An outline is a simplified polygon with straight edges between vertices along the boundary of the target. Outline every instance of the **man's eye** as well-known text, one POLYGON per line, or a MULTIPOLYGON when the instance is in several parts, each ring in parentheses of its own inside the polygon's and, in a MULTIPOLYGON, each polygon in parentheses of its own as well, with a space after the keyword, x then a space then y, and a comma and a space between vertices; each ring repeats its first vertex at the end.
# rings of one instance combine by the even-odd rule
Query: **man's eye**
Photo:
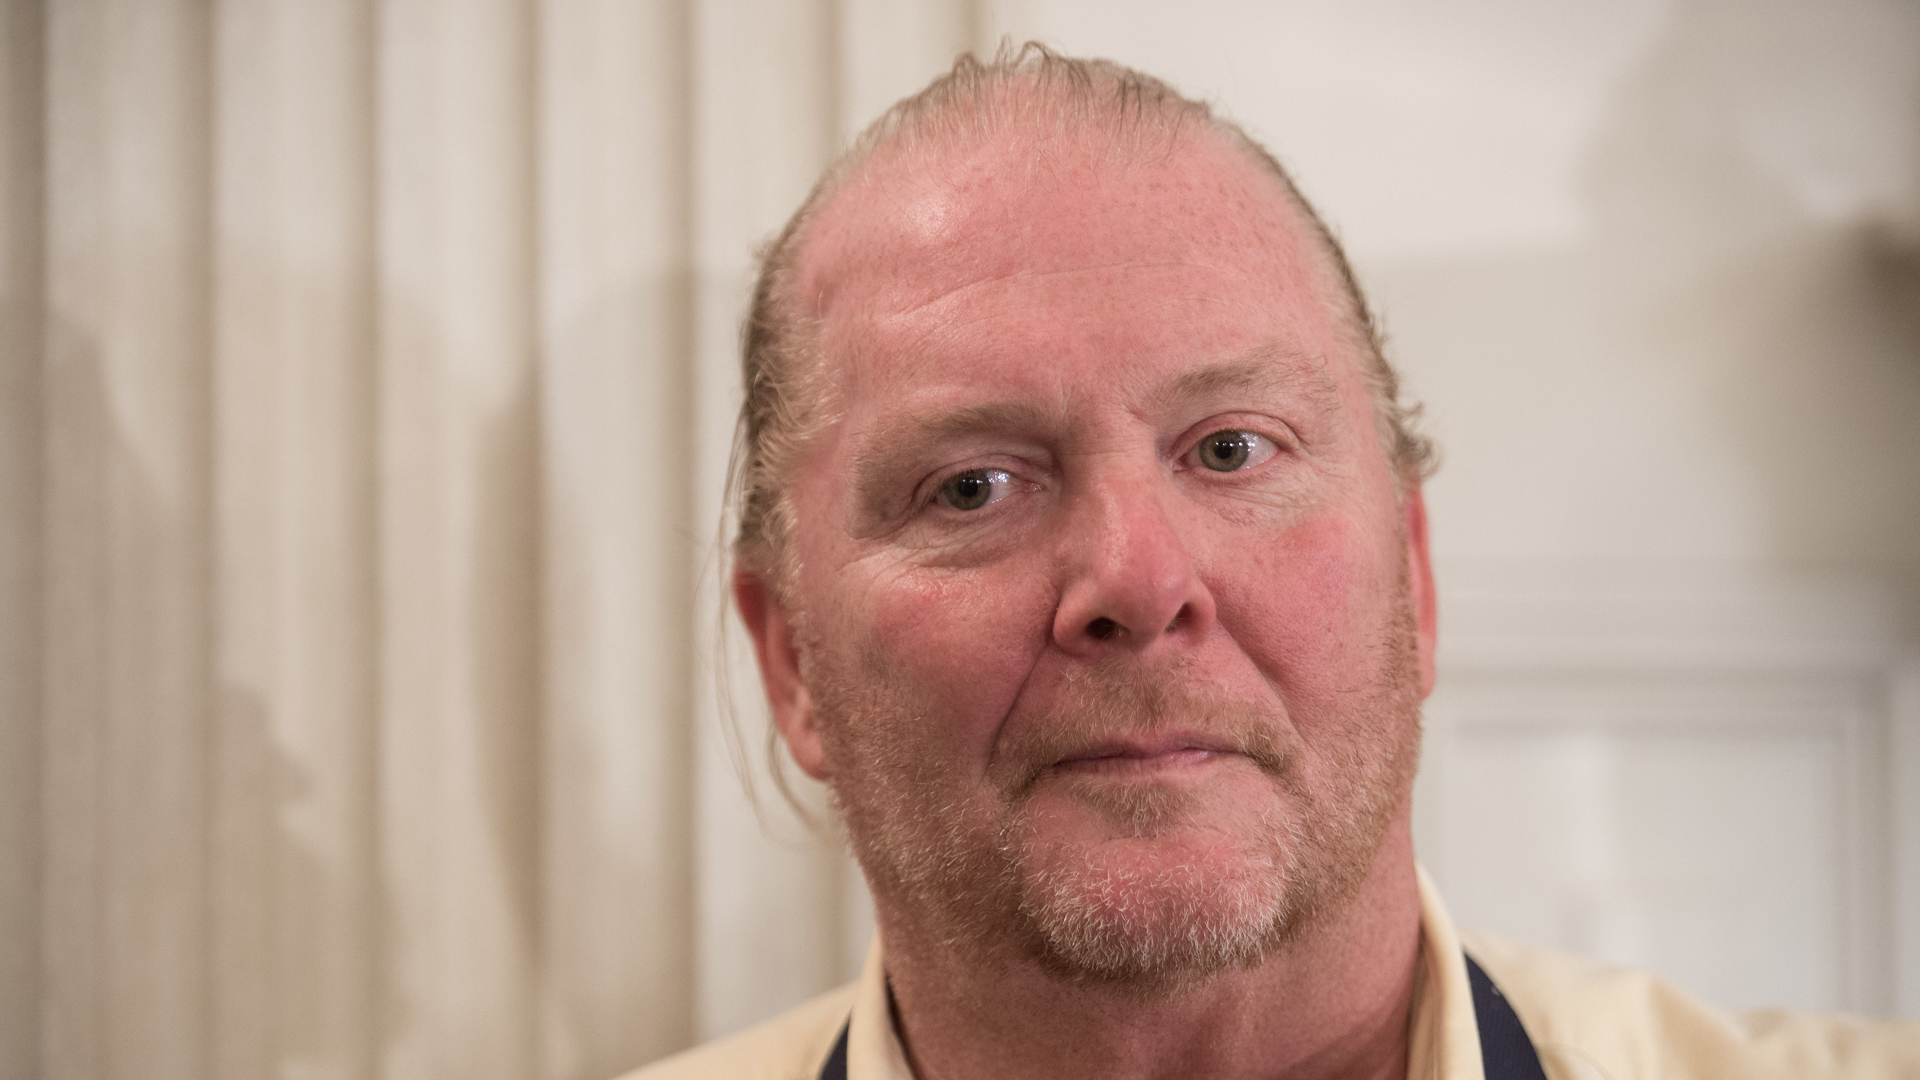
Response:
POLYGON ((1010 473, 994 469, 976 469, 960 473, 947 479, 939 488, 938 499, 947 506, 964 511, 976 510, 998 501, 1010 492, 1013 479, 1010 473))
POLYGON ((1194 452, 1200 464, 1211 470, 1221 472, 1233 472, 1257 465, 1271 458, 1278 451, 1271 440, 1253 432, 1241 430, 1223 430, 1208 435, 1199 442, 1194 452))

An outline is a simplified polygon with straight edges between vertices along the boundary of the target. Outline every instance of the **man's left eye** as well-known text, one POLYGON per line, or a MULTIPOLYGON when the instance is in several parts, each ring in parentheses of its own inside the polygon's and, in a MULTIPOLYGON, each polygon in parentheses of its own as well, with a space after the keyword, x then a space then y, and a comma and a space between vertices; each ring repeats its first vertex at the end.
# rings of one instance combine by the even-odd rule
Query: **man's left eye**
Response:
POLYGON ((1202 438, 1192 453, 1200 465, 1212 471, 1223 472, 1239 471, 1262 463, 1274 456, 1278 449, 1269 438, 1250 431, 1230 429, 1212 433, 1202 438))
POLYGON ((956 510, 967 511, 978 510, 1005 497, 1012 490, 1013 476, 1003 470, 985 468, 969 470, 948 478, 938 489, 937 496, 939 501, 956 510))

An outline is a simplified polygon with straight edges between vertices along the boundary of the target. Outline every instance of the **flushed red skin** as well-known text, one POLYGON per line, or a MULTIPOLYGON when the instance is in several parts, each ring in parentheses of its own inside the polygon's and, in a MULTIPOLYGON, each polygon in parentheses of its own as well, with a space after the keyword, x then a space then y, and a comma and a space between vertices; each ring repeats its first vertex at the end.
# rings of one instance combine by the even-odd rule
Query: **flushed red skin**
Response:
MULTIPOLYGON (((878 160, 828 203, 814 223, 798 274, 832 367, 832 423, 804 453, 793 477, 798 572, 784 607, 751 572, 735 582, 780 730, 800 767, 829 783, 855 783, 857 747, 822 730, 792 631, 803 612, 815 663, 883 675, 922 706, 906 739, 960 799, 993 800, 995 754, 1073 694, 1074 674, 1098 663, 1134 663, 1276 711, 1310 790, 1332 789, 1347 761, 1405 734, 1359 729, 1343 704, 1394 677, 1388 642, 1412 610, 1419 697, 1431 689, 1435 621, 1423 506, 1417 489, 1402 494, 1378 441, 1367 381, 1324 296, 1318 252, 1272 180, 1223 139, 1188 135, 1169 153, 1122 158, 1096 141, 1050 140, 1040 151, 1019 135, 922 159, 878 160), (1279 452, 1244 474, 1215 474, 1193 465, 1194 440, 1225 428, 1271 433, 1279 452), (1006 497, 980 511, 958 512, 931 500, 939 479, 964 468, 1001 468, 1016 479, 1006 497), (1183 374, 1236 362, 1274 372, 1271 380, 1175 391, 1183 374), (959 413, 993 424, 930 431, 924 420, 959 413)), ((905 899, 875 888, 896 1002, 921 1076, 1390 1075, 1402 1069, 1418 914, 1404 793, 1357 899, 1256 969, 1231 971, 1175 999, 1130 1002, 1066 988, 1041 971, 965 958, 930 940, 905 899)), ((1299 813, 1241 756, 1175 727, 1080 747, 1055 766, 1079 782, 1180 784, 1202 808, 1195 829, 1145 840, 1125 838, 1063 785, 1036 785, 1028 818, 1035 843, 1138 863, 1233 857, 1232 842, 1270 814, 1299 813)))

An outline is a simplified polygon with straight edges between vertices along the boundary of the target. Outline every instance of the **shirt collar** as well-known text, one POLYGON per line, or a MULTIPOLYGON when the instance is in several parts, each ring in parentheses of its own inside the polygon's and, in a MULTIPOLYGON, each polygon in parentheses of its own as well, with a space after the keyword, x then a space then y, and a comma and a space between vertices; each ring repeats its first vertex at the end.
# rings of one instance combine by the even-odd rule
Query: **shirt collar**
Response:
MULTIPOLYGON (((1484 1076, 1475 1014, 1461 942, 1437 890, 1423 868, 1416 869, 1422 910, 1422 943, 1410 1015, 1408 1080, 1483 1080, 1484 1076)), ((857 986, 848 1030, 848 1080, 914 1080, 893 1023, 880 942, 876 934, 857 986)))

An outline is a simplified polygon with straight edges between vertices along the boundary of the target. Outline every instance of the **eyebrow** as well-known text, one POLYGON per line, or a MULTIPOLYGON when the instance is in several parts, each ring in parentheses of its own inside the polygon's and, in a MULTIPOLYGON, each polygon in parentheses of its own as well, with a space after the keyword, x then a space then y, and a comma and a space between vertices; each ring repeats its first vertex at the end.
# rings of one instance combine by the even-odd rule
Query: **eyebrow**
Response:
POLYGON ((936 438, 1041 426, 1056 418, 1051 411, 1023 403, 1007 402, 965 406, 907 417, 882 429, 868 442, 875 445, 897 444, 906 439, 926 437, 936 438))
POLYGON ((1052 411, 1026 404, 1008 402, 966 406, 905 417, 887 425, 862 442, 852 455, 849 469, 854 491, 870 490, 876 481, 898 467, 898 458, 902 448, 973 434, 1040 429, 1058 420, 1052 411))
POLYGON ((1157 389, 1151 396, 1152 406, 1161 407, 1234 393, 1300 394, 1316 407, 1328 411, 1337 409, 1340 398, 1338 387, 1327 371, 1324 363, 1311 356, 1274 344, 1261 344, 1229 359, 1187 371, 1157 389))

